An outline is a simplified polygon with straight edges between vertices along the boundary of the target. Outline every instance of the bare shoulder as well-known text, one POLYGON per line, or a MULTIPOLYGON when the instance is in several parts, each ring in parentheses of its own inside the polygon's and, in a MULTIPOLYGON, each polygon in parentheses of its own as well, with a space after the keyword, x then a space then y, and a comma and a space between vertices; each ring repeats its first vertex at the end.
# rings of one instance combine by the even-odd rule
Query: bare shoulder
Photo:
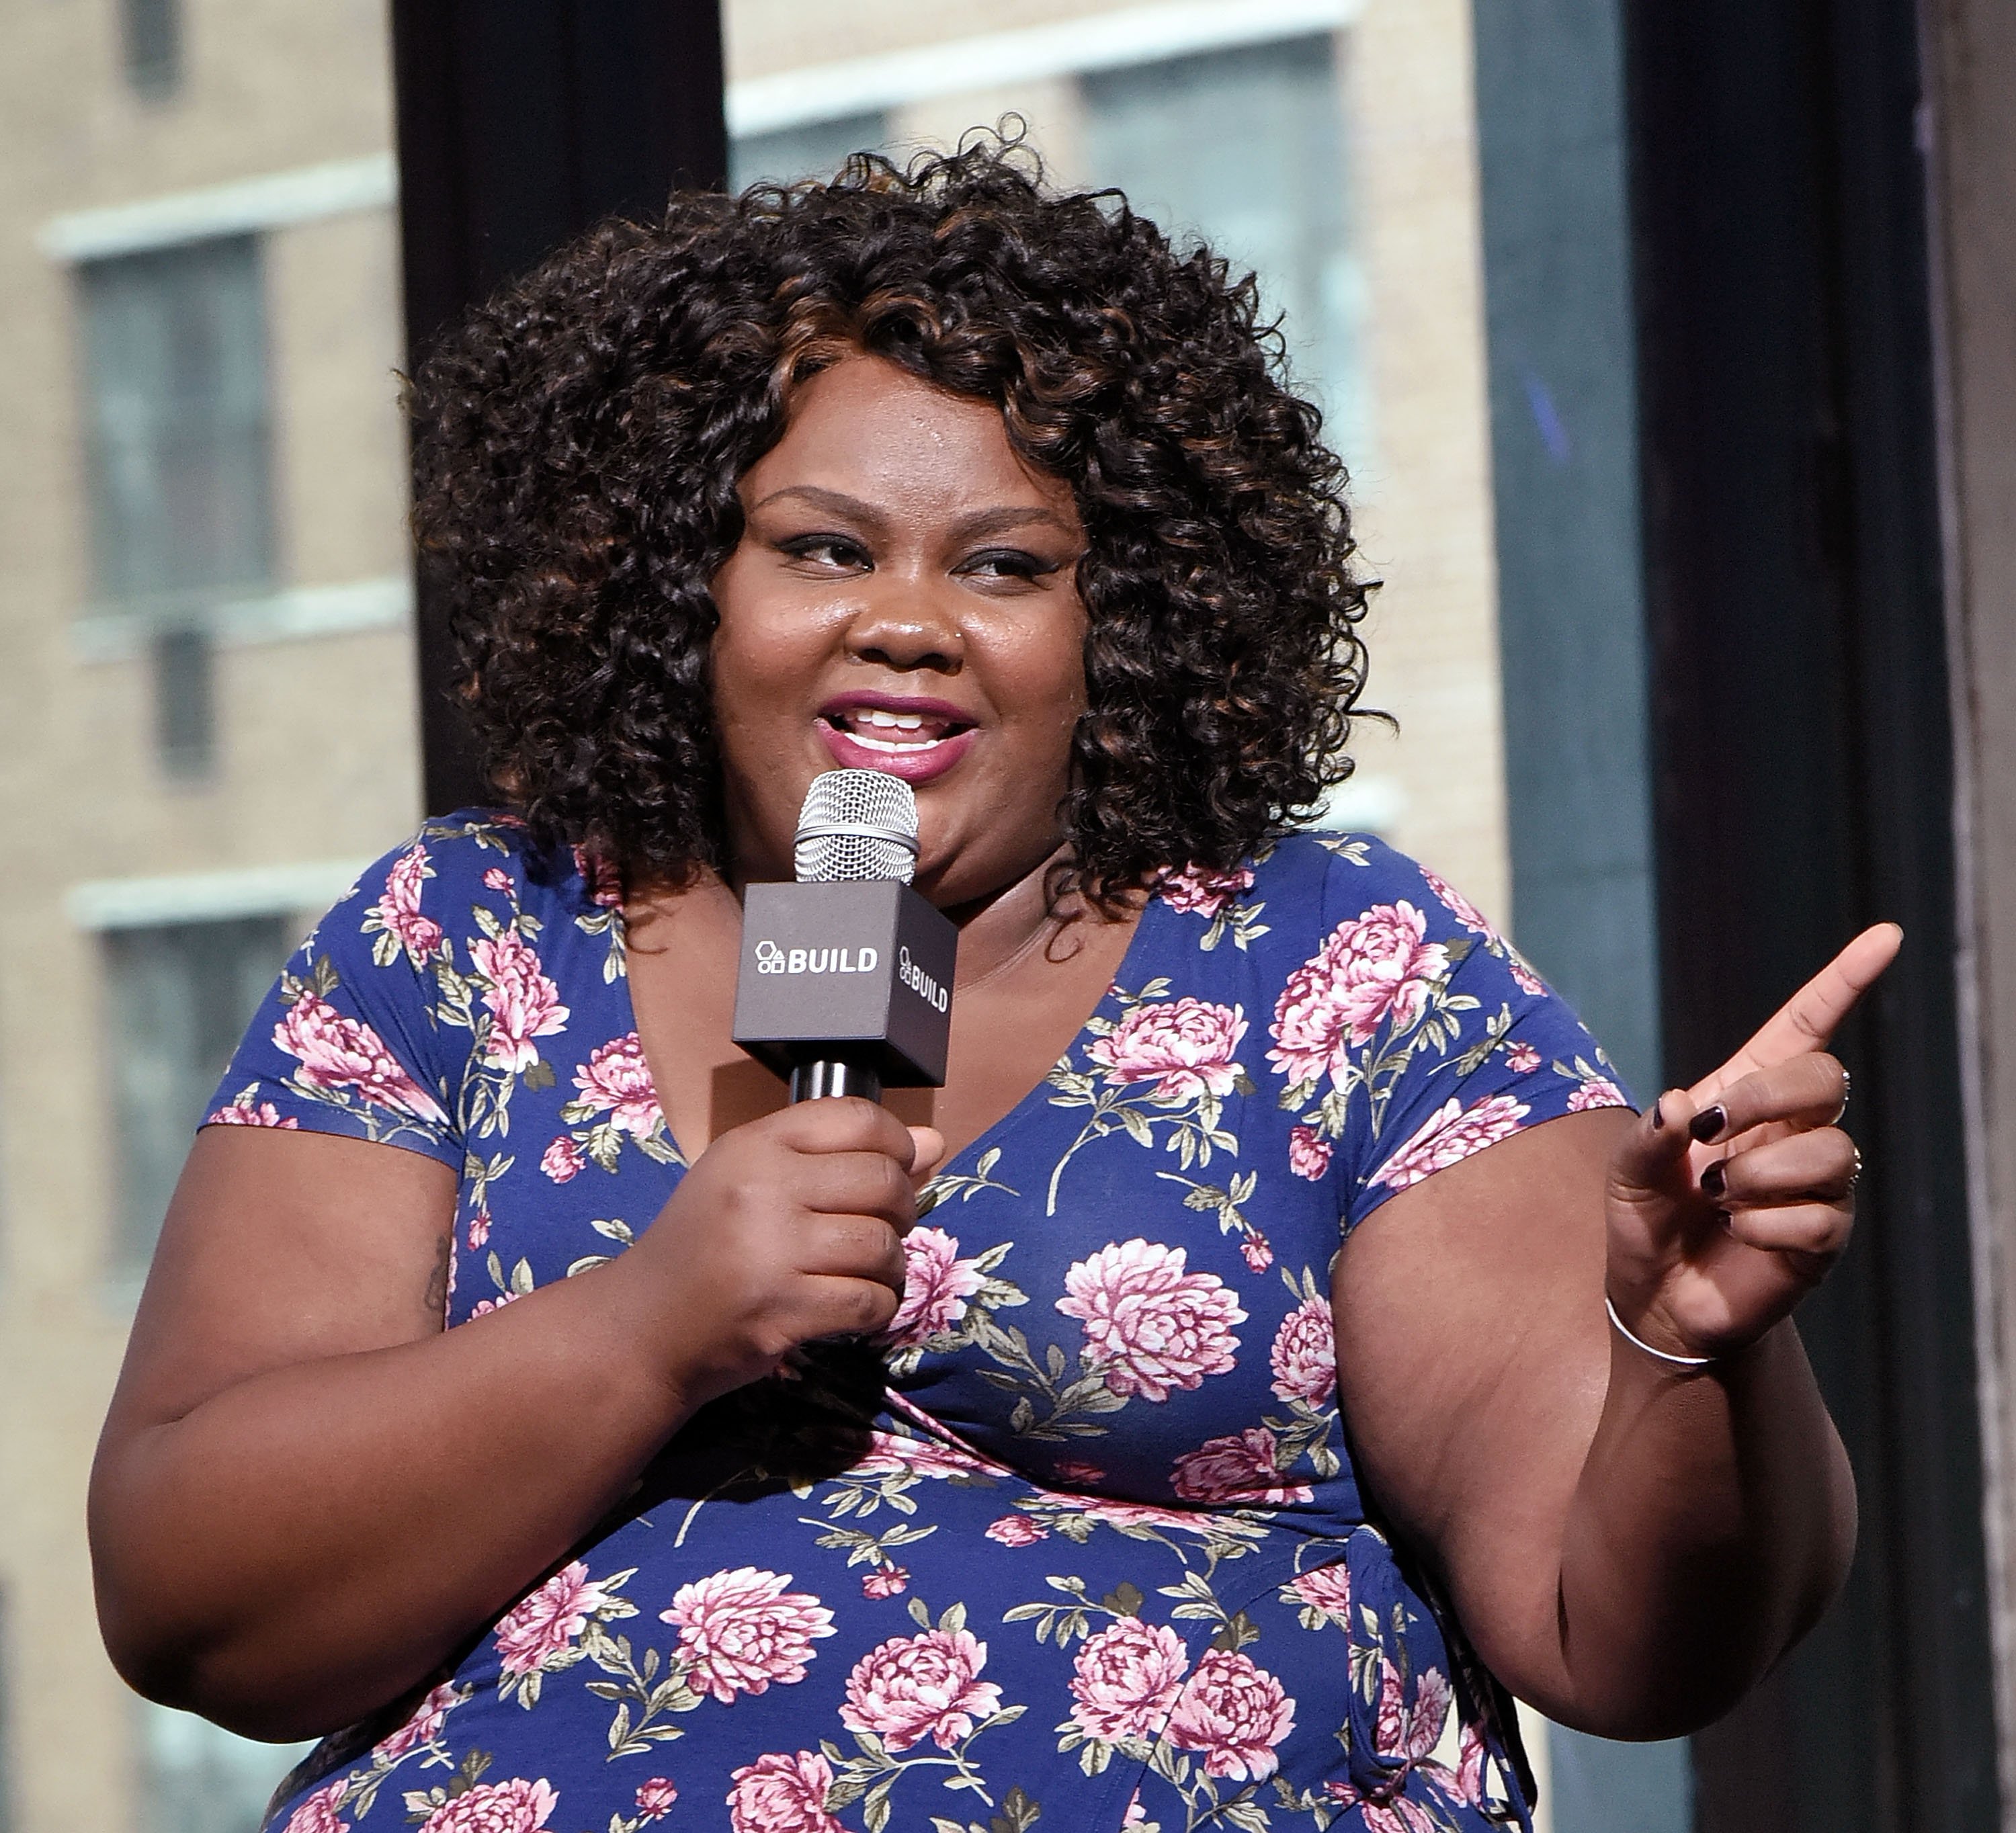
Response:
POLYGON ((394 1146, 304 1130, 213 1125, 198 1133, 171 1205, 134 1326, 107 1434, 178 1417, 226 1386, 276 1367, 410 1341, 441 1331, 456 1193, 455 1173, 438 1160, 394 1146))

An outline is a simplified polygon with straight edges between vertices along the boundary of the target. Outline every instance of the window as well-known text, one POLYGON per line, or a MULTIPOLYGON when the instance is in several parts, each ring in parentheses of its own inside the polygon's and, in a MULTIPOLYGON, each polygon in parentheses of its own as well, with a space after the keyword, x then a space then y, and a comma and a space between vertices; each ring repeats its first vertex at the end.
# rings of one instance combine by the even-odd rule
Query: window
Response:
POLYGON ((263 272, 257 239, 237 236, 86 262, 78 270, 85 375, 86 463, 94 595, 102 604, 131 609, 157 634, 182 637, 157 655, 157 733, 164 762, 175 775, 201 774, 212 752, 207 614, 221 597, 250 596, 270 585, 274 565, 263 272))
POLYGON ((869 113, 811 122, 769 132, 740 137, 732 142, 730 151, 730 189, 736 193, 756 182, 789 182, 805 177, 826 177, 836 171, 849 155, 857 151, 880 149, 887 132, 884 116, 869 113))
POLYGON ((180 0, 119 0, 121 54, 127 82, 135 94, 146 100, 160 100, 171 95, 179 86, 182 73, 182 38, 180 0))
POLYGON ((104 1028, 119 1140, 118 1270, 137 1278, 143 1273, 193 1132, 250 1017, 286 956, 293 934, 286 917, 271 915, 110 930, 104 936, 107 968, 104 1028))
POLYGON ((280 1780, 314 1747, 311 1744, 275 1746, 241 1738, 200 1718, 145 1702, 139 1702, 144 1810, 140 1822, 146 1833, 257 1833, 266 1806, 280 1780))
POLYGON ((1365 434, 1355 333, 1359 288, 1349 247, 1341 83, 1333 38, 1292 39, 1085 74, 1082 79, 1085 165, 1092 182, 1121 187, 1133 207, 1173 233, 1193 232, 1233 263, 1256 271, 1268 311, 1285 314, 1284 330, 1295 376, 1326 407, 1328 441, 1354 466, 1365 434))

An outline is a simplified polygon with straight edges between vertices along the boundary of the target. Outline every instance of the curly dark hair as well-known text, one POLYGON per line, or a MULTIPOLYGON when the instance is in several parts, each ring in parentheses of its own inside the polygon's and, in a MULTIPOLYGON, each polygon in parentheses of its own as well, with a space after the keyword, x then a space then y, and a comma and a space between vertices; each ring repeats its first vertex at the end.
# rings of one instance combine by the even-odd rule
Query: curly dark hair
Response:
POLYGON ((1073 489, 1088 542, 1077 578, 1089 619, 1084 657, 1088 696, 1060 817, 1071 845, 1065 880, 1104 905, 1175 866, 1227 871, 1256 853, 1347 775, 1350 714, 1363 682, 1365 585, 1355 574, 1343 464, 1320 441, 1320 414, 1286 383, 1279 328, 1264 319, 1255 283, 1202 248, 1181 250, 1114 192, 1057 194, 1013 135, 984 134, 908 165, 857 154, 833 181, 674 197, 662 221, 606 222, 473 314, 414 379, 416 536, 449 602, 466 700, 492 779, 540 836, 585 845, 636 882, 679 882, 726 857, 710 701, 711 579, 742 533, 737 481, 783 434, 794 387, 851 352, 871 352, 948 391, 995 403, 1017 452, 1073 489))

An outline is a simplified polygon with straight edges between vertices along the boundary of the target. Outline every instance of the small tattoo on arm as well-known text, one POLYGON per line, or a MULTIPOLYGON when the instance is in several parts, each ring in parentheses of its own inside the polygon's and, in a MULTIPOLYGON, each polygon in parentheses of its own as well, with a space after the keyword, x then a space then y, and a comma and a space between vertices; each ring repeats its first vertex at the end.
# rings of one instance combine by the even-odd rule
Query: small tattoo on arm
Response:
POLYGON ((435 1262, 427 1285, 424 1302, 430 1317, 445 1318, 448 1291, 448 1276, 452 1253, 452 1240, 445 1233, 437 1239, 435 1262))

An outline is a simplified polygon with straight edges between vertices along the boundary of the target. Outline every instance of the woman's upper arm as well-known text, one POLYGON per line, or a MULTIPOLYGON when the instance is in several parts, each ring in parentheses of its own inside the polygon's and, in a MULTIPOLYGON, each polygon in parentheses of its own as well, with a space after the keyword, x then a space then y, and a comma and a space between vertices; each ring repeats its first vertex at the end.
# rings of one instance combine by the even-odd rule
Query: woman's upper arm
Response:
POLYGON ((408 1342, 441 1331, 457 1186, 454 1172, 435 1158, 338 1134, 216 1125, 198 1133, 164 1223, 105 1434, 108 1448, 132 1431, 178 1419, 234 1383, 278 1367, 408 1342))
POLYGON ((1633 1122, 1628 1109, 1576 1112, 1524 1130, 1450 1165, 1393 1196, 1350 1234, 1332 1277, 1343 1404, 1364 1478, 1395 1527, 1438 1567, 1481 1654, 1500 1676, 1518 1674, 1558 1631, 1553 1618, 1558 1571, 1535 1556, 1560 1545, 1561 1529, 1604 1403, 1610 1356, 1604 1309, 1605 1170, 1618 1133, 1633 1122))

